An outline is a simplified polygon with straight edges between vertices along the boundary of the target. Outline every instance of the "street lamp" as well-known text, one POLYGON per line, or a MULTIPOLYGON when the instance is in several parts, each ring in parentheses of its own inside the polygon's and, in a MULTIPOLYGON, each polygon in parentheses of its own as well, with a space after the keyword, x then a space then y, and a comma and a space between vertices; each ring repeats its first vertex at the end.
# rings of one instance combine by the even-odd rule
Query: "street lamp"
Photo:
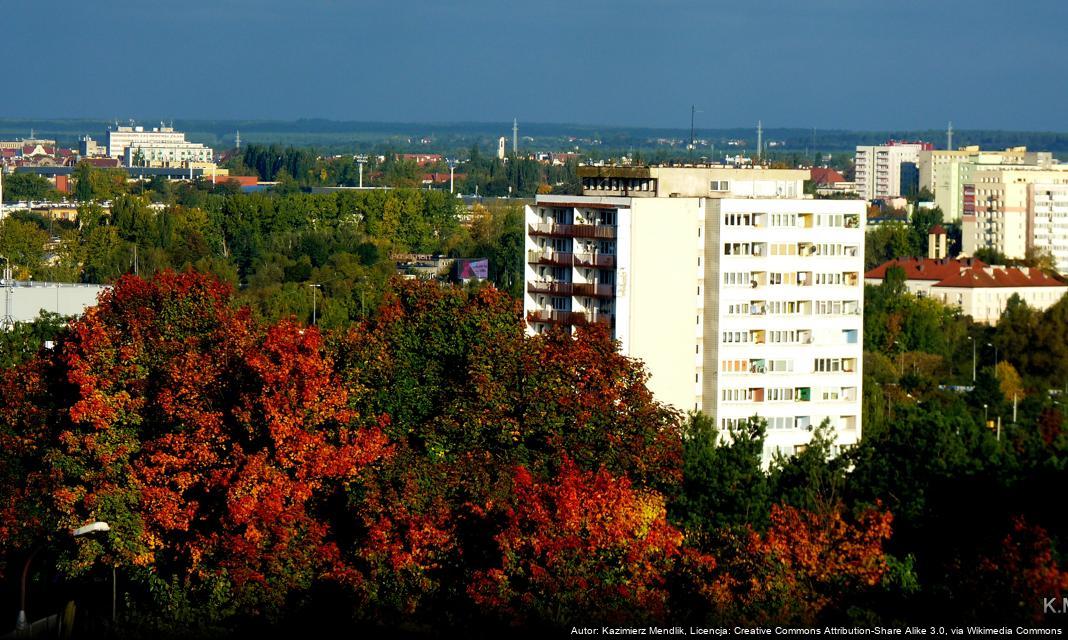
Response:
POLYGON ((322 285, 321 283, 309 283, 308 286, 312 287, 313 309, 313 326, 317 325, 316 310, 316 289, 321 289, 322 285))
POLYGON ((988 404, 984 403, 983 405, 984 411, 984 422, 983 426, 986 427, 988 423, 988 404))
POLYGON ((988 342, 987 346, 993 347, 995 354, 995 360, 994 377, 997 378, 998 376, 997 368, 999 360, 998 355, 998 350, 996 346, 988 342))
POLYGON ((973 386, 976 381, 976 340, 971 336, 966 337, 972 343, 973 359, 972 376, 973 386))

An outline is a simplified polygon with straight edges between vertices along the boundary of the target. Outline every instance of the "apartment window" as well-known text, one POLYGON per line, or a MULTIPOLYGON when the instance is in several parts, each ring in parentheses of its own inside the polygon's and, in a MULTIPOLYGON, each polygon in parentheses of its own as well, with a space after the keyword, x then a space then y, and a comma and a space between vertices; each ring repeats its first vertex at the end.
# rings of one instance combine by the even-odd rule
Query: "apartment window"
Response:
POLYGON ((715 180, 710 182, 710 190, 716 192, 729 191, 729 181, 725 180, 719 181, 715 180))

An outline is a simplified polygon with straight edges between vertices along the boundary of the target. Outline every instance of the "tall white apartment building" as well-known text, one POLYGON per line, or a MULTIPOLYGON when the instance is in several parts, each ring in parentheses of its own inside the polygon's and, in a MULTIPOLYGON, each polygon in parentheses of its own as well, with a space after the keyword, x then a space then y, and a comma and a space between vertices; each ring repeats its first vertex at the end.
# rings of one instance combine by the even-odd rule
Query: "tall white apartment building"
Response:
POLYGON ((1068 184, 1036 183, 1029 185, 1029 221, 1032 246, 1048 253, 1053 257, 1057 272, 1068 276, 1068 184))
POLYGON ((146 162, 155 162, 160 165, 173 163, 175 161, 212 162, 212 149, 201 144, 187 141, 184 133, 176 131, 171 127, 162 126, 146 130, 143 126, 119 126, 107 129, 105 141, 108 157, 124 159, 129 167, 132 157, 139 149, 146 162))
POLYGON ((813 427, 828 419, 833 427, 838 447, 852 445, 860 438, 864 227, 865 201, 802 199, 804 171, 695 167, 581 167, 585 196, 540 196, 526 210, 527 233, 524 308, 531 333, 539 333, 553 326, 592 322, 608 324, 623 354, 642 360, 650 374, 649 387, 657 399, 682 411, 702 410, 723 430, 756 414, 768 420, 765 462, 777 451, 792 454, 810 442, 813 427))
POLYGON ((918 170, 919 156, 920 151, 931 148, 928 143, 891 142, 885 145, 871 146, 856 146, 854 163, 856 190, 859 196, 868 200, 906 195, 902 188, 903 167, 911 168, 914 172, 918 170))
POLYGON ((1027 248, 1041 246, 1052 249, 1064 244, 1064 240, 1056 238, 1055 234, 1063 232, 1065 220, 1060 217, 1054 191, 1068 185, 1068 166, 1056 165, 1045 167, 1029 165, 988 167, 974 172, 970 183, 962 186, 962 253, 970 256, 980 249, 993 249, 1012 259, 1026 258, 1027 248), (1039 188, 1036 199, 1035 185, 1044 185, 1039 188), (1042 188, 1050 195, 1043 195, 1042 188))

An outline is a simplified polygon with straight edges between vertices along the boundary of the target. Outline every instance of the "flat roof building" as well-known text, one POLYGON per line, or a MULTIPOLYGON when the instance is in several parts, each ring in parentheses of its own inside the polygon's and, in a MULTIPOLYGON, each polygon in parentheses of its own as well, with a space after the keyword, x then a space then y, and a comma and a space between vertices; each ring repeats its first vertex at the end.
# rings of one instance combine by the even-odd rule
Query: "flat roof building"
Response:
POLYGON ((530 333, 540 333, 552 326, 602 323, 609 327, 623 354, 643 360, 650 374, 649 387, 657 399, 682 411, 700 410, 710 415, 724 431, 757 414, 769 422, 763 460, 768 463, 775 452, 792 454, 809 443, 812 428, 828 419, 834 431, 836 447, 850 446, 860 438, 864 228, 865 202, 858 200, 814 200, 801 197, 808 171, 694 166, 662 167, 579 167, 583 196, 540 196, 526 208, 527 231, 524 308, 530 333))

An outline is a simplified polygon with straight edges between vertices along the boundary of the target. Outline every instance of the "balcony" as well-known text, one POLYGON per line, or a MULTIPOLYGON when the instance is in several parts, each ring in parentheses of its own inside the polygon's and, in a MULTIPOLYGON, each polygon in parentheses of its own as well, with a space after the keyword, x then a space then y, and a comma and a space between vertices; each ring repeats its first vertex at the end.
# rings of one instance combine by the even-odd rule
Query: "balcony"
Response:
POLYGON ((572 296, 574 289, 573 283, 558 281, 532 281, 527 283, 527 290, 529 293, 565 296, 572 296))
POLYGON ((611 239, 616 238, 616 227, 612 225, 590 224, 570 224, 548 223, 528 224, 529 235, 538 236, 578 238, 611 239))
POLYGON ((609 254, 583 253, 574 254, 574 265, 579 266, 606 268, 614 268, 616 265, 616 256, 609 254))
POLYGON ((535 310, 527 313, 527 323, 538 323, 572 325, 578 325, 595 323, 612 325, 614 316, 610 313, 565 311, 549 310, 535 310))
POLYGON ((573 295, 578 296, 585 296, 603 298, 607 298, 614 297, 614 286, 605 284, 581 283, 575 283, 573 286, 573 295))
POLYGON ((542 264, 560 266, 572 266, 576 263, 574 259, 575 254, 568 252, 561 252, 549 250, 532 250, 528 252, 528 263, 535 264, 542 264))

